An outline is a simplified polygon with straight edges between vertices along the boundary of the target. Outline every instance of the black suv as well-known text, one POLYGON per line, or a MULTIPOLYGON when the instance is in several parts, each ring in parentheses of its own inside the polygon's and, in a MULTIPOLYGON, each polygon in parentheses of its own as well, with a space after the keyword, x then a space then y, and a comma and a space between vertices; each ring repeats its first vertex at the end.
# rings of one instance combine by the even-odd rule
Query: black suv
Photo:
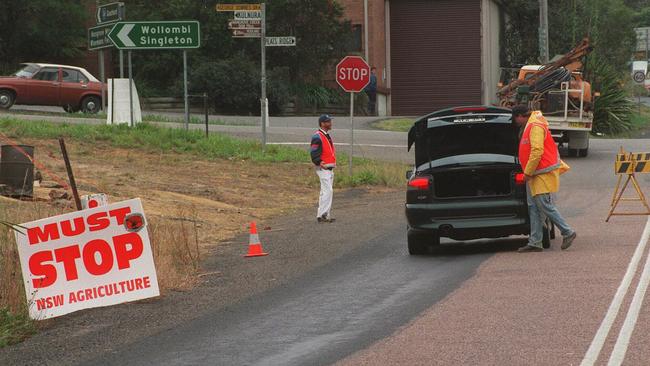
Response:
MULTIPOLYGON (((440 244, 440 237, 447 237, 457 240, 506 237, 512 235, 528 235, 530 230, 524 177, 518 161, 518 129, 512 124, 510 109, 487 106, 471 106, 444 109, 422 117, 415 122, 408 135, 408 150, 415 144, 415 165, 413 170, 407 172, 408 184, 405 209, 408 226, 408 248, 410 254, 424 254, 440 244)), ((549 247, 551 232, 545 228, 544 247, 549 247)))

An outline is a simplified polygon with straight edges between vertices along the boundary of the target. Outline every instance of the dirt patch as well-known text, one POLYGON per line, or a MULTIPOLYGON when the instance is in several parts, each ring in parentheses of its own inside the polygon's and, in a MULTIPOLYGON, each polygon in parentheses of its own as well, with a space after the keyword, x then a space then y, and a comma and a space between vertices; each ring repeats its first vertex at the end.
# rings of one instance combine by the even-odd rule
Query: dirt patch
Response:
MULTIPOLYGON (((191 288, 197 281, 202 255, 218 244, 246 231, 249 223, 255 220, 263 230, 269 218, 283 215, 306 205, 313 205, 317 199, 316 180, 309 163, 262 163, 243 160, 209 160, 186 154, 163 152, 155 153, 116 148, 107 145, 94 145, 69 141, 67 145, 80 194, 107 193, 110 203, 138 197, 141 198, 150 226, 151 241, 162 290, 191 288)), ((25 139, 21 143, 35 145, 35 159, 45 166, 42 173, 44 181, 35 188, 35 202, 21 202, 3 198, 0 204, 4 209, 3 217, 12 222, 24 222, 74 210, 72 198, 51 200, 51 196, 65 196, 65 190, 51 188, 51 181, 68 181, 57 140, 25 139)), ((8 305, 9 295, 23 290, 16 288, 2 291, 8 298, 0 299, 0 307, 8 305)), ((19 264, 15 263, 9 271, 15 280, 20 272, 19 264)), ((16 262, 17 256, 12 252, 2 258, 16 262)), ((6 247, 12 247, 12 235, 7 234, 6 247)), ((14 311, 25 299, 9 304, 14 311)), ((22 282, 17 280, 12 287, 22 282)))

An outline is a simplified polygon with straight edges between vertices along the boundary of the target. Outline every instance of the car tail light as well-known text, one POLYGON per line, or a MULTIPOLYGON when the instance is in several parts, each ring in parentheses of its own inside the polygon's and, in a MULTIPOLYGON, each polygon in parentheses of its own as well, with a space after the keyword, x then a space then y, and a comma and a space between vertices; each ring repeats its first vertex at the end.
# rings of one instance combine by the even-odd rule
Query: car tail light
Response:
POLYGON ((457 113, 470 112, 483 112, 487 111, 487 108, 485 107, 463 107, 461 108, 455 108, 453 111, 457 113))
POLYGON ((515 182, 517 185, 521 185, 525 184, 525 175, 522 173, 519 173, 515 174, 515 182))
POLYGON ((419 190, 428 190, 429 188, 430 177, 418 177, 413 179, 408 182, 408 186, 419 190))

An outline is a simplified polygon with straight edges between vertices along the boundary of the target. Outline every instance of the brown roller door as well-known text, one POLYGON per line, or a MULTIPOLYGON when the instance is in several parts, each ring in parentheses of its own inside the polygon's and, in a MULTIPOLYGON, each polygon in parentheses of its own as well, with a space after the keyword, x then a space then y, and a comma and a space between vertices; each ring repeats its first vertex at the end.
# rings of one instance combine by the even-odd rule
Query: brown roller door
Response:
POLYGON ((481 0, 390 0, 391 80, 392 114, 410 116, 426 114, 437 109, 460 105, 481 104, 481 0))

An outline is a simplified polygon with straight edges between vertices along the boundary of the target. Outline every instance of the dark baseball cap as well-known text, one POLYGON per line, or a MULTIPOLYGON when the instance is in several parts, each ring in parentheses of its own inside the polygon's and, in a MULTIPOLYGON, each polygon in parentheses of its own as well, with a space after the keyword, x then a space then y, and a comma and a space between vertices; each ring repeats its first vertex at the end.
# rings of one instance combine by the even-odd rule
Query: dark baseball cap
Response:
POLYGON ((322 114, 319 118, 319 123, 330 121, 332 120, 331 116, 328 114, 322 114))

